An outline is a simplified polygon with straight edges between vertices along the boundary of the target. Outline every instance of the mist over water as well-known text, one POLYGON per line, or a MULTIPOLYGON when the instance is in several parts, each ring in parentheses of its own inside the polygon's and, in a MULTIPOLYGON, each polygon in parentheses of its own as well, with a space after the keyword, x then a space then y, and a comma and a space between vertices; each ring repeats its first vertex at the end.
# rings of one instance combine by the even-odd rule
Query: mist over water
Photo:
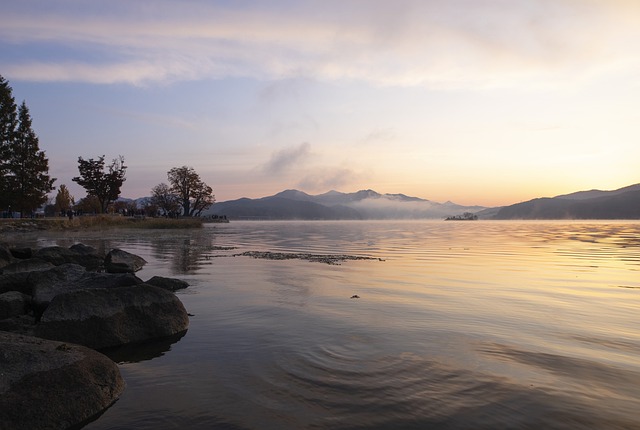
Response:
POLYGON ((70 233, 63 238, 41 236, 32 240, 38 243, 68 245, 78 242, 104 248, 119 247, 144 257, 149 263, 137 276, 145 280, 155 275, 183 278, 192 285, 177 294, 192 315, 189 331, 182 337, 113 353, 128 384, 120 400, 86 429, 303 429, 427 428, 458 429, 594 429, 640 429, 640 224, 629 222, 387 222, 237 222, 184 232, 146 232, 70 233), (374 258, 332 265, 296 259, 278 260, 233 256, 248 251, 352 255, 374 258))

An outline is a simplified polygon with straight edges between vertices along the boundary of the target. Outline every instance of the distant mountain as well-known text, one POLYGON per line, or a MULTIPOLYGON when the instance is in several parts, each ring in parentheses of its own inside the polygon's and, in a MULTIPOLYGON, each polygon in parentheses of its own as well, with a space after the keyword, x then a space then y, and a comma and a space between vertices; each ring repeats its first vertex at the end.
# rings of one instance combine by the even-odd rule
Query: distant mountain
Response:
POLYGON ((243 198, 235 200, 216 203, 207 211, 207 215, 225 215, 231 219, 288 219, 321 220, 396 219, 436 219, 468 212, 477 212, 486 208, 479 206, 462 206, 451 202, 439 203, 402 194, 381 194, 371 190, 361 190, 354 193, 344 193, 333 190, 323 194, 311 195, 298 190, 286 190, 272 196, 256 199, 243 198))
POLYGON ((640 219, 640 183, 611 191, 602 191, 598 190, 582 191, 552 198, 539 198, 501 208, 493 217, 493 219, 640 219))
POLYGON ((585 200, 593 198, 605 197, 617 195, 630 191, 640 191, 640 184, 635 184, 615 190, 609 191, 594 190, 574 192, 569 194, 556 196, 555 198, 558 199, 585 200))

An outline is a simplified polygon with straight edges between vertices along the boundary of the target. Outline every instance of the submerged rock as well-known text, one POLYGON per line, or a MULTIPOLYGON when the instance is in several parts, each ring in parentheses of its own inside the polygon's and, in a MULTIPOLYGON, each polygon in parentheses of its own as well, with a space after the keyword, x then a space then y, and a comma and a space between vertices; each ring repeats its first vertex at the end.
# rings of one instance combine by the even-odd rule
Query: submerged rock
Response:
POLYGON ((0 429, 22 430, 41 429, 61 430, 71 428, 76 428, 99 414, 116 400, 126 387, 117 366, 112 360, 93 350, 77 345, 72 345, 4 332, 0 332, 0 429))
POLYGON ((187 288, 190 285, 185 281, 177 279, 158 276, 154 276, 145 282, 146 284, 151 285, 162 288, 169 291, 174 291, 187 288))
POLYGON ((36 335, 44 338, 77 343, 93 348, 98 349, 131 343, 140 342, 172 335, 187 330, 189 322, 188 315, 182 303, 173 293, 150 285, 142 284, 137 286, 106 289, 91 289, 74 291, 56 296, 44 312, 36 329, 36 335))

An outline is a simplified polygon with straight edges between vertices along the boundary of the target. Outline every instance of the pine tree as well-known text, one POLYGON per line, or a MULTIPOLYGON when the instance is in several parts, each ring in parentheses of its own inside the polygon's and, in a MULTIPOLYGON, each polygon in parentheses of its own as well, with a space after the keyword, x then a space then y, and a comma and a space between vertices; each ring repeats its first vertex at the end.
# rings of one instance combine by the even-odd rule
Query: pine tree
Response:
POLYGON ((17 126, 17 107, 12 93, 12 89, 4 78, 0 74, 0 209, 7 210, 11 203, 7 181, 7 177, 9 172, 9 156, 11 145, 14 139, 17 126))
POLYGON ((38 137, 32 128, 32 121, 27 104, 23 101, 18 110, 18 124, 13 141, 9 146, 8 167, 9 173, 6 178, 9 189, 8 194, 13 205, 22 215, 31 214, 40 206, 47 201, 47 194, 54 189, 53 184, 55 180, 48 175, 49 167, 45 152, 40 150, 38 137))

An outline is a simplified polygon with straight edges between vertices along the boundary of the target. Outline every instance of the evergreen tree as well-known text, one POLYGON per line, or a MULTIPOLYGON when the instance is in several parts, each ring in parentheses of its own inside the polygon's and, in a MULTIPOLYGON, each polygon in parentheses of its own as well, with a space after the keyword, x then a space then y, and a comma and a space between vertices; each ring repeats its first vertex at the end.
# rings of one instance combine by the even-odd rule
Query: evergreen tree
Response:
POLYGON ((9 194, 9 187, 7 183, 7 177, 9 173, 9 157, 11 145, 15 136, 17 125, 17 107, 12 93, 12 89, 7 81, 0 75, 0 209, 6 209, 10 206, 11 202, 9 194))
POLYGON ((87 196, 95 196, 100 203, 101 213, 106 213, 109 204, 117 199, 120 194, 120 188, 126 179, 125 176, 127 166, 124 165, 124 156, 120 156, 112 161, 105 172, 105 167, 104 154, 96 160, 92 159, 85 160, 81 157, 78 158, 78 167, 80 176, 71 179, 87 190, 87 196))
POLYGON ((20 211, 22 215, 31 214, 40 206, 47 201, 47 194, 54 189, 53 184, 56 178, 51 178, 48 173, 49 169, 48 162, 44 151, 39 150, 39 140, 32 128, 32 121, 27 104, 23 101, 18 110, 18 124, 13 141, 9 146, 8 157, 8 175, 4 178, 9 188, 8 195, 15 209, 20 211))

